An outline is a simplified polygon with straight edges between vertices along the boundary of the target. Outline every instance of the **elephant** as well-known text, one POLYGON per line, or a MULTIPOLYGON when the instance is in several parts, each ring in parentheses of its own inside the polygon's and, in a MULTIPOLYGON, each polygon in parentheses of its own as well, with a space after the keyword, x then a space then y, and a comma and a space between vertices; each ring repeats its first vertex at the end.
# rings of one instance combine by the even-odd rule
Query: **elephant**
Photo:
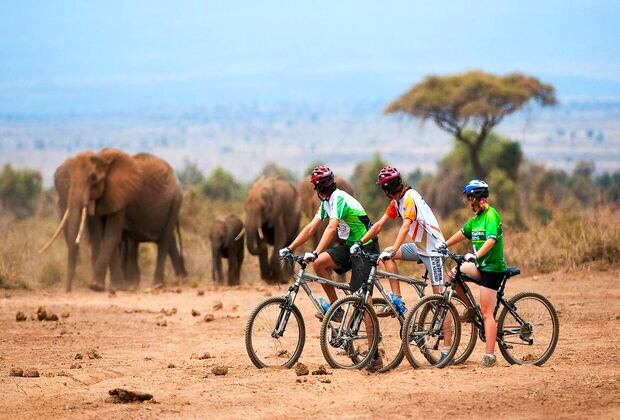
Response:
POLYGON ((239 285, 241 268, 244 257, 244 238, 243 223, 241 219, 234 214, 230 214, 225 218, 219 218, 214 221, 210 228, 209 237, 210 237, 212 252, 212 275, 215 282, 220 284, 224 283, 224 279, 222 269, 222 258, 228 258, 228 267, 227 286, 239 285))
POLYGON ((293 241, 298 232, 301 212, 301 203, 296 188, 288 182, 278 177, 262 177, 249 188, 244 205, 246 215, 245 224, 247 248, 251 255, 258 255, 260 268, 261 278, 271 283, 287 282, 285 275, 290 275, 292 267, 286 266, 284 272, 280 264, 278 251, 293 241), (268 256, 268 244, 273 246, 271 256, 268 256))
POLYGON ((150 154, 140 153, 132 156, 117 149, 105 148, 98 152, 86 151, 65 160, 57 169, 54 175, 54 182, 58 197, 58 210, 62 216, 56 231, 50 240, 41 251, 46 250, 63 230, 68 249, 66 290, 71 291, 76 267, 80 241, 87 225, 91 248, 91 262, 93 271, 90 288, 97 291, 105 290, 105 277, 109 268, 112 287, 124 287, 123 258, 135 258, 137 266, 137 245, 141 242, 154 242, 158 244, 157 260, 154 278, 156 284, 163 283, 165 257, 170 254, 176 275, 186 275, 183 257, 177 246, 174 230, 178 222, 178 215, 182 200, 182 191, 173 169, 164 161, 150 154))
MULTIPOLYGON (((299 183, 298 189, 301 199, 302 212, 307 217, 308 221, 312 220, 318 209, 320 204, 320 200, 314 190, 314 187, 308 176, 304 180, 299 183)), ((354 195, 352 186, 343 178, 338 176, 335 179, 338 188, 352 195, 354 195)), ((324 221, 319 229, 315 233, 312 238, 314 247, 318 246, 321 237, 327 225, 327 221, 324 221)))

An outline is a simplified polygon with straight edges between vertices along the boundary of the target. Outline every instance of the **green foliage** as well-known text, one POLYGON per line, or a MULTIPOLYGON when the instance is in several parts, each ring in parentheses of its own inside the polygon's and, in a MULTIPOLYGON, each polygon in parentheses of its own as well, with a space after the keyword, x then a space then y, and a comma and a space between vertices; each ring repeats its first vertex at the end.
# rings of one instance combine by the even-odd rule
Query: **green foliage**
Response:
POLYGON ((595 184, 600 188, 602 193, 604 197, 607 201, 614 202, 620 204, 620 170, 612 173, 605 173, 599 176, 595 180, 595 184))
MULTIPOLYGON (((511 210, 505 214, 515 225, 522 226, 521 214, 519 209, 517 187, 519 175, 519 171, 523 158, 519 143, 510 140, 494 133, 490 133, 480 152, 481 163, 491 170, 485 180, 490 186, 492 202, 501 209, 511 210)), ((469 152, 466 146, 461 143, 455 143, 452 150, 438 163, 438 173, 434 176, 427 176, 420 180, 420 186, 419 191, 423 193, 432 208, 440 214, 445 216, 462 207, 460 196, 463 187, 467 181, 475 177, 474 171, 469 157, 469 152)))
POLYGON ((200 184, 200 189, 203 193, 203 194, 212 199, 225 200, 241 200, 243 193, 243 189, 239 183, 237 183, 232 175, 221 167, 219 166, 212 170, 212 171, 204 182, 200 184))
POLYGON ((184 188, 186 188, 198 185, 205 181, 204 175, 197 165, 196 163, 185 160, 184 166, 181 170, 177 172, 177 176, 180 182, 184 188))
POLYGON ((267 162, 261 171, 259 176, 275 177, 279 177, 285 180, 290 182, 295 183, 297 180, 294 174, 289 170, 283 167, 279 166, 274 162, 267 162))
POLYGON ((25 169, 21 170, 15 170, 8 164, 5 165, 0 173, 0 204, 2 208, 9 211, 19 218, 23 218, 33 215, 36 207, 37 200, 42 190, 42 175, 37 171, 25 169))
POLYGON ((388 165, 381 157, 377 152, 371 160, 358 163, 355 168, 352 176, 353 186, 357 198, 369 215, 372 221, 378 220, 384 212, 389 200, 376 184, 377 175, 382 168, 388 165))

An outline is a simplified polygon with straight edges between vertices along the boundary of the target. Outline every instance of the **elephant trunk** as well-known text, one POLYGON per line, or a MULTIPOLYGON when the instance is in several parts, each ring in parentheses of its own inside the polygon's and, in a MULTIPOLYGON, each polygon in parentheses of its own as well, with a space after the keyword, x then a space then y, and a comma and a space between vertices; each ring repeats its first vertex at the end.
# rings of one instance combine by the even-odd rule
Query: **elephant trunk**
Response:
POLYGON ((262 236, 260 232, 260 225, 247 224, 245 231, 247 238, 247 243, 248 251, 253 255, 258 255, 263 249, 265 247, 262 236))

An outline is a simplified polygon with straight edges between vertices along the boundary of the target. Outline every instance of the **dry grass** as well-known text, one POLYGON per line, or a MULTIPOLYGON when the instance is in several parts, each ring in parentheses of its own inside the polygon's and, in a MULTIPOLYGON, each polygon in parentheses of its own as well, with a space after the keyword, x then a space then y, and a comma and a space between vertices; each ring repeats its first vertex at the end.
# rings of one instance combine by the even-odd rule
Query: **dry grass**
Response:
MULTIPOLYGON (((506 225, 505 249, 508 265, 517 265, 526 273, 540 273, 558 270, 570 270, 592 264, 603 266, 617 264, 620 260, 620 212, 609 209, 599 209, 570 213, 554 210, 552 222, 547 225, 530 225, 527 230, 517 232, 506 225)), ((0 216, 0 288, 33 288, 62 287, 66 271, 66 248, 62 237, 43 255, 38 254, 38 250, 52 234, 58 222, 55 215, 49 212, 45 215, 18 221, 6 216, 0 216)), ((187 195, 181 214, 184 251, 187 267, 190 275, 186 283, 194 287, 211 282, 211 255, 208 232, 213 220, 232 211, 243 216, 242 202, 224 202, 210 201, 196 195, 187 195)), ((156 249, 154 243, 141 246, 140 259, 142 270, 143 287, 150 286, 155 263, 156 249)), ((82 248, 76 279, 76 287, 88 283, 90 273, 88 246, 86 242, 82 248)), ((242 274, 243 283, 259 282, 257 258, 246 253, 242 274)), ((442 230, 448 235, 457 230, 468 215, 458 213, 453 219, 442 221, 442 230)), ((382 247, 389 245, 396 235, 398 227, 395 223, 380 235, 382 247)), ((419 274, 421 267, 414 264, 402 264, 402 271, 407 274, 419 274)), ((166 264, 166 277, 170 282, 174 281, 171 265, 166 264)))

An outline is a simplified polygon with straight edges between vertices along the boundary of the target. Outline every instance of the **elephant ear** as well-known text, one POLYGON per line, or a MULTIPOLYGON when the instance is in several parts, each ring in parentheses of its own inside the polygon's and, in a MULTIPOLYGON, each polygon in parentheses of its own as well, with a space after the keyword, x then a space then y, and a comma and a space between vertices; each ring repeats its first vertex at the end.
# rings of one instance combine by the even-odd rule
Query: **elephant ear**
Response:
POLYGON ((108 167, 105 179, 105 185, 103 193, 97 204, 97 210, 103 214, 108 214, 117 212, 125 207, 136 198, 142 186, 143 181, 141 168, 137 164, 131 156, 119 150, 113 149, 103 149, 98 155, 105 163, 108 167))
POLYGON ((67 207, 68 197, 70 186, 70 169, 73 163, 73 158, 68 158, 57 168, 54 174, 54 185, 57 192, 58 198, 59 207, 64 211, 67 207))

